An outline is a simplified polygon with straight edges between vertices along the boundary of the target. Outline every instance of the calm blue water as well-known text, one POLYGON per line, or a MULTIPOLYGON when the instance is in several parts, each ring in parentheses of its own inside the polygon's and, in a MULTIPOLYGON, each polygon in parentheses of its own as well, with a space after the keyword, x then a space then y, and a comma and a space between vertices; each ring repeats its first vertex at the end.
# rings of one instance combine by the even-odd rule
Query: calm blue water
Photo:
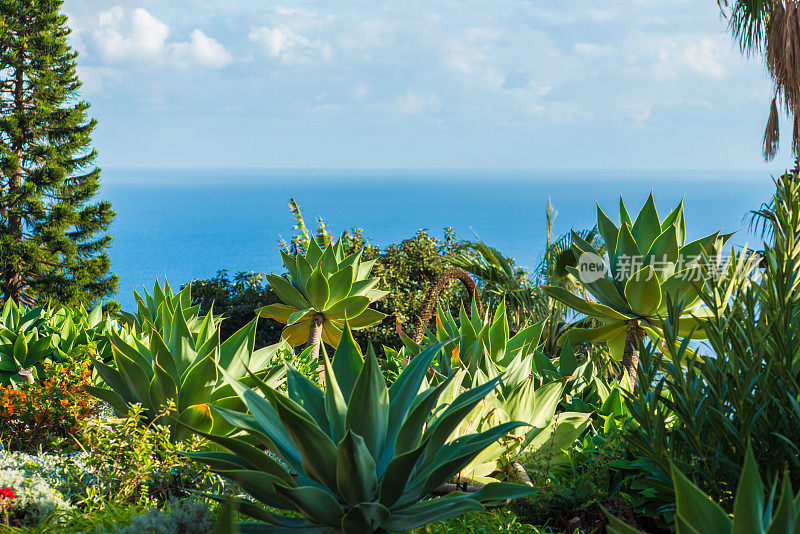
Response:
POLYGON ((684 197, 689 239, 694 239, 718 230, 737 231, 736 244, 759 242, 749 234, 744 216, 769 198, 773 187, 770 177, 759 172, 658 171, 637 172, 495 171, 296 171, 138 170, 104 172, 102 196, 111 201, 118 215, 113 226, 112 268, 120 275, 120 291, 116 298, 129 310, 133 304, 132 291, 166 276, 174 287, 191 280, 213 276, 217 270, 269 272, 282 270, 276 244, 281 237, 292 237, 292 223, 288 209, 289 198, 296 198, 309 225, 321 216, 335 235, 348 228, 360 227, 373 244, 384 245, 413 235, 420 228, 440 238, 444 227, 453 227, 460 238, 473 239, 475 235, 525 266, 536 265, 545 243, 545 207, 549 196, 559 213, 555 223, 555 234, 594 225, 596 201, 612 219, 618 220, 618 199, 623 193, 630 212, 636 213, 652 189, 662 218, 684 197))

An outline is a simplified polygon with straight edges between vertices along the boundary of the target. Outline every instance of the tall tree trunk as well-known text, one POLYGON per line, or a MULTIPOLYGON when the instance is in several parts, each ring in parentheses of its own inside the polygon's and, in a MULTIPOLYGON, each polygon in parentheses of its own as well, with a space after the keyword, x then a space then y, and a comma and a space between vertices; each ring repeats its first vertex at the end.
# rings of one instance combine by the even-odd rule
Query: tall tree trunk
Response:
POLYGON ((635 384, 639 362, 639 343, 644 338, 645 332, 639 325, 638 320, 629 320, 627 323, 625 343, 623 352, 622 365, 630 380, 633 388, 635 384))
POLYGON ((309 332, 309 336, 307 341, 306 348, 312 347, 311 356, 311 360, 318 360, 319 356, 323 326, 325 318, 323 314, 317 313, 313 318, 309 332))
MULTIPOLYGON (((20 131, 18 135, 12 140, 12 149, 17 157, 17 161, 9 176, 7 198, 10 202, 6 207, 6 218, 11 239, 18 245, 22 245, 23 237, 21 206, 20 200, 23 172, 23 164, 25 135, 24 131, 20 131)), ((5 266, 6 297, 19 303, 23 297, 23 267, 20 261, 15 264, 9 264, 5 266)), ((24 71, 22 67, 17 67, 15 74, 14 101, 15 111, 20 114, 24 112, 24 71)))

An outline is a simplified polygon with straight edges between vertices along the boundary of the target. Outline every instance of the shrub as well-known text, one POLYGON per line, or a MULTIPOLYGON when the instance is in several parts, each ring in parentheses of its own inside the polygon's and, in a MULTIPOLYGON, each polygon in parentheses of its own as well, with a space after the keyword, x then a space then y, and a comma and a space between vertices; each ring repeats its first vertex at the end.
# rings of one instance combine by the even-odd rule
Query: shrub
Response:
POLYGON ((8 459, 4 453, 0 453, 0 461, 2 465, 0 469, 0 488, 8 488, 16 495, 7 511, 8 515, 7 524, 15 526, 35 526, 46 516, 56 510, 64 510, 70 508, 69 502, 65 499, 64 495, 45 478, 35 471, 31 472, 23 466, 16 467, 7 464, 8 459))
POLYGON ((98 343, 103 346, 105 335, 116 325, 111 319, 103 315, 102 307, 98 307, 89 313, 82 307, 72 309, 60 308, 39 307, 28 309, 9 299, 4 305, 0 317, 0 385, 15 385, 44 378, 43 369, 45 364, 71 361, 73 354, 83 347, 98 343))
POLYGON ((73 453, 63 454, 39 452, 32 454, 20 452, 1 451, 0 456, 0 472, 11 471, 21 473, 26 479, 37 478, 44 482, 66 501, 71 504, 77 504, 83 497, 83 488, 97 484, 98 480, 94 471, 88 464, 86 455, 82 453, 73 453))
POLYGON ((212 403, 235 408, 239 402, 231 387, 227 385, 217 369, 223 369, 237 378, 253 383, 246 373, 251 372, 275 385, 280 384, 284 376, 283 368, 273 364, 277 354, 291 349, 285 343, 254 350, 257 319, 253 320, 225 341, 221 342, 216 318, 211 315, 199 316, 199 308, 191 306, 190 286, 175 295, 166 283, 163 290, 157 281, 152 295, 146 292, 144 298, 137 295, 138 314, 128 316, 126 330, 111 333, 113 359, 108 364, 93 359, 95 369, 108 387, 86 386, 87 391, 110 404, 118 416, 126 416, 130 403, 142 404, 144 420, 170 427, 172 441, 181 441, 189 435, 175 422, 180 421, 222 434, 231 428, 209 408, 212 403), (156 417, 170 401, 176 412, 168 417, 156 417))
MULTIPOLYGON (((170 441, 169 427, 157 424, 154 420, 146 424, 142 406, 132 404, 128 417, 111 419, 104 421, 93 419, 84 424, 81 433, 84 468, 92 474, 92 480, 74 480, 79 485, 84 504, 90 508, 96 508, 110 501, 121 503, 150 502, 162 502, 175 497, 184 497, 188 491, 198 489, 220 489, 224 484, 222 480, 196 464, 187 460, 170 441)), ((195 451, 201 447, 201 441, 194 437, 183 442, 183 451, 195 451)), ((158 416, 163 417, 169 411, 166 407, 164 412, 158 416)))
POLYGON ((88 417, 96 412, 96 400, 85 390, 84 386, 91 376, 88 358, 80 359, 76 358, 76 362, 71 364, 44 364, 43 369, 47 377, 39 383, 24 383, 15 388, 8 386, 0 388, 0 443, 5 449, 22 451, 45 450, 51 449, 55 440, 70 440, 78 427, 78 422, 88 417))
POLYGON ((671 463, 727 509, 733 509, 732 497, 749 442, 768 482, 775 481, 784 468, 788 468, 791 484, 800 487, 800 457, 796 451, 800 439, 800 358, 800 332, 797 321, 800 316, 800 288, 797 283, 797 274, 800 270, 800 183, 783 179, 778 185, 771 222, 775 242, 765 246, 760 282, 746 276, 748 256, 742 252, 729 264, 725 277, 707 278, 700 294, 712 315, 701 324, 710 348, 709 354, 701 352, 698 359, 686 358, 687 343, 680 343, 681 323, 679 309, 672 309, 666 325, 668 356, 663 356, 647 345, 642 351, 644 367, 638 382, 653 385, 629 400, 629 407, 640 428, 630 437, 639 461, 641 478, 639 482, 654 512, 671 512, 674 508, 674 494, 670 477, 671 463))
POLYGON ((130 517, 128 524, 124 526, 116 525, 109 530, 113 534, 207 534, 213 531, 214 525, 214 519, 209 507, 205 502, 194 500, 185 499, 169 501, 164 509, 152 508, 141 514, 130 517))
POLYGON ((549 529, 544 529, 521 522, 515 514, 506 508, 500 508, 480 512, 476 511, 468 513, 460 517, 444 521, 438 521, 415 530, 412 534, 542 534, 554 532, 549 529))
MULTIPOLYGON (((359 228, 345 233, 343 240, 347 254, 363 248, 362 259, 366 261, 376 260, 372 275, 381 279, 379 288, 388 292, 387 296, 373 304, 375 309, 393 317, 379 324, 354 333, 356 340, 363 345, 370 341, 376 346, 399 346, 401 342, 395 327, 395 320, 404 326, 409 333, 421 308, 430 283, 446 268, 446 257, 455 245, 453 229, 445 229, 444 239, 438 239, 421 230, 412 237, 389 245, 382 250, 368 242, 359 228)), ((252 320, 256 309, 280 301, 269 286, 264 284, 260 274, 237 273, 232 280, 222 271, 213 278, 193 281, 193 305, 199 305, 202 314, 212 310, 226 316, 220 328, 223 339, 252 320)), ((456 315, 461 303, 468 302, 466 293, 461 285, 451 284, 441 292, 439 302, 456 315)), ((283 326, 275 320, 265 320, 260 323, 256 348, 279 342, 283 326)))
POLYGON ((230 452, 198 452, 188 455, 211 466, 216 472, 236 480, 260 504, 304 515, 302 520, 275 514, 252 502, 236 499, 242 513, 273 525, 247 526, 265 532, 282 532, 288 526, 313 532, 341 531, 345 533, 404 532, 425 524, 530 494, 529 487, 496 483, 486 485, 474 494, 457 493, 434 499, 431 494, 500 437, 523 423, 508 423, 446 444, 447 437, 480 400, 497 386, 499 378, 464 393, 428 423, 428 417, 443 387, 420 390, 427 368, 441 346, 435 346, 419 354, 388 389, 372 350, 363 358, 347 327, 331 363, 324 355, 326 384, 324 392, 291 368, 287 372, 288 395, 281 393, 262 383, 258 386, 265 398, 235 380, 231 381, 250 413, 218 409, 222 415, 242 431, 235 439, 197 432, 230 452), (274 453, 283 463, 264 453, 262 446, 274 453))
MULTIPOLYGON (((223 341, 227 339, 237 331, 252 321, 258 308, 281 301, 267 283, 264 274, 239 272, 231 278, 226 270, 219 270, 214 278, 192 281, 192 304, 200 307, 200 314, 204 315, 213 312, 222 316, 223 320, 220 324, 220 335, 223 341)), ((260 321, 255 340, 255 349, 278 343, 283 327, 275 321, 260 321)))
MULTIPOLYGON (((776 485, 773 485, 769 497, 765 500, 765 489, 751 447, 748 447, 734 498, 735 503, 733 516, 729 515, 721 506, 690 481, 686 476, 673 466, 671 471, 677 503, 676 508, 676 534, 713 533, 727 534, 737 533, 760 534, 778 532, 788 534, 800 533, 800 493, 795 496, 787 475, 784 476, 779 498, 776 502, 776 485)), ((643 534, 638 530, 630 527, 607 513, 611 525, 608 530, 609 534, 643 534)))

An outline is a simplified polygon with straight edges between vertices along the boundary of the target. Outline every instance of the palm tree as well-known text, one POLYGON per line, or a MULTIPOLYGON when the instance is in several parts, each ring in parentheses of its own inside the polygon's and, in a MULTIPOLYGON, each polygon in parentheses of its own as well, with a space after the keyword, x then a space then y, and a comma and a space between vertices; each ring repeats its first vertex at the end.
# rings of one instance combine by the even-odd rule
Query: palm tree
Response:
POLYGON ((770 161, 775 155, 779 146, 779 107, 783 108, 787 115, 793 119, 792 152, 796 156, 794 174, 800 172, 800 96, 800 2, 796 0, 717 0, 723 16, 728 20, 729 30, 743 53, 749 56, 756 54, 762 54, 774 83, 774 92, 763 140, 763 151, 765 160, 770 161))
MULTIPOLYGON (((546 354, 555 354, 558 350, 556 340, 568 329, 574 326, 590 326, 585 319, 570 318, 570 309, 565 305, 551 298, 541 290, 540 285, 551 285, 561 287, 571 292, 585 296, 584 288, 568 271, 567 266, 577 266, 577 259, 572 250, 572 232, 553 240, 552 229, 557 213, 548 198, 546 213, 546 245, 539 263, 533 272, 529 272, 515 265, 514 260, 506 257, 496 249, 480 241, 461 241, 448 259, 449 263, 465 271, 480 280, 482 297, 486 300, 488 310, 494 310, 502 301, 505 307, 512 329, 521 330, 526 325, 544 321, 545 325, 542 336, 546 354)), ((605 246, 596 228, 576 232, 580 237, 604 253, 605 246)))

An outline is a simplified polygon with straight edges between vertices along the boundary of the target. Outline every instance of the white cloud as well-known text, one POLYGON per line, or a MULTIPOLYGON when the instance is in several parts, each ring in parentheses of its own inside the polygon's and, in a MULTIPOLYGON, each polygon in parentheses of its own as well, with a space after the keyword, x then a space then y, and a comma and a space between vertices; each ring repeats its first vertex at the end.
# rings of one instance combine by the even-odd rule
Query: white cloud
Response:
POLYGON ((724 79, 728 73, 728 65, 738 64, 741 60, 738 56, 734 56, 727 36, 714 37, 699 35, 645 35, 639 34, 627 43, 627 49, 633 51, 630 55, 630 60, 634 63, 648 65, 657 81, 678 81, 688 74, 718 80, 724 79))
POLYGON ((352 96, 354 100, 358 101, 362 101, 370 95, 371 89, 367 84, 363 83, 359 83, 352 91, 352 96))
POLYGON ((607 56, 611 54, 613 50, 612 46, 608 44, 603 45, 591 43, 576 43, 572 46, 574 51, 582 55, 593 57, 598 57, 607 56))
POLYGON ((98 18, 98 27, 94 34, 94 38, 102 58, 109 63, 128 61, 147 61, 158 57, 163 53, 170 31, 170 27, 142 8, 137 8, 131 13, 130 20, 126 20, 125 14, 122 8, 118 6, 101 13, 98 18))
POLYGON ((277 59, 286 64, 305 63, 315 59, 330 60, 332 56, 331 44, 318 39, 312 40, 295 32, 291 27, 285 24, 281 24, 273 27, 265 26, 252 29, 249 34, 249 40, 261 46, 264 51, 271 57, 277 59))
POLYGON ((192 33, 189 43, 178 43, 174 45, 174 50, 175 58, 183 64, 189 64, 196 63, 200 65, 212 68, 221 68, 229 64, 232 60, 231 56, 221 44, 214 39, 209 37, 199 29, 195 29, 192 33))
POLYGON ((230 55, 222 45, 199 29, 195 29, 190 36, 190 40, 185 42, 168 42, 171 31, 168 25, 141 7, 127 14, 121 7, 117 6, 100 13, 97 17, 96 29, 91 33, 91 41, 99 56, 106 65, 123 64, 128 63, 154 65, 200 66, 211 68, 221 68, 230 63, 232 59, 230 55))
POLYGON ((423 94, 410 90, 404 94, 398 96, 393 100, 392 109, 396 112, 403 114, 414 115, 418 115, 437 111, 441 106, 441 102, 437 96, 433 93, 427 94, 423 94))

